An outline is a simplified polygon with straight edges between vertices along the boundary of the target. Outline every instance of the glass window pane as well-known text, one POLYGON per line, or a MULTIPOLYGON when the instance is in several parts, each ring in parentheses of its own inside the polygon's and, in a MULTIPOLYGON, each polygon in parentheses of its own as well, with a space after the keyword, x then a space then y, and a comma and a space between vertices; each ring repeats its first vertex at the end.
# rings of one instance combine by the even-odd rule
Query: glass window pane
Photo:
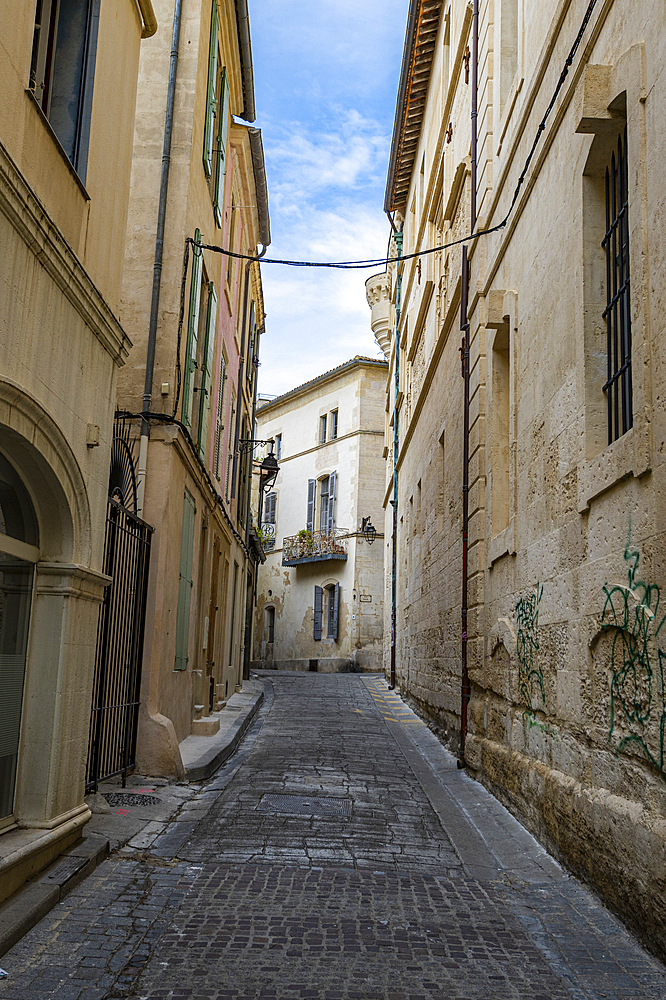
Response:
POLYGON ((0 454, 0 534, 4 534, 32 545, 38 545, 38 536, 37 523, 33 506, 26 490, 17 473, 7 460, 0 454))

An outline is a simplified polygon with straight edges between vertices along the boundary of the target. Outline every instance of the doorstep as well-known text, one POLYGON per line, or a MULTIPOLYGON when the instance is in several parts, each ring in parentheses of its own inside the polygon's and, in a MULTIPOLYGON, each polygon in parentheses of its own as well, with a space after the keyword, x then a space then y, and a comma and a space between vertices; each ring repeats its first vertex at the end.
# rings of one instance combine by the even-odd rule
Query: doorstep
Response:
POLYGON ((213 735, 190 735, 178 745, 189 782, 209 778, 233 752, 242 738, 264 700, 263 684, 256 680, 245 680, 241 691, 231 696, 226 705, 220 712, 212 713, 209 718, 215 722, 219 722, 219 730, 213 735))

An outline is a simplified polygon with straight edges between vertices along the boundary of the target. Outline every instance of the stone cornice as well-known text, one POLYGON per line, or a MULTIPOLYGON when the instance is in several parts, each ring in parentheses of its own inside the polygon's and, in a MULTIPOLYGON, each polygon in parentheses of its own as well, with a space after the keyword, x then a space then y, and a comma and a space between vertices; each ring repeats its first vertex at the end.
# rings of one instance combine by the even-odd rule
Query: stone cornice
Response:
POLYGON ((4 146, 0 142, 0 210, 8 219, 36 258, 102 345, 118 367, 125 363, 131 347, 131 341, 60 231, 21 173, 4 146))

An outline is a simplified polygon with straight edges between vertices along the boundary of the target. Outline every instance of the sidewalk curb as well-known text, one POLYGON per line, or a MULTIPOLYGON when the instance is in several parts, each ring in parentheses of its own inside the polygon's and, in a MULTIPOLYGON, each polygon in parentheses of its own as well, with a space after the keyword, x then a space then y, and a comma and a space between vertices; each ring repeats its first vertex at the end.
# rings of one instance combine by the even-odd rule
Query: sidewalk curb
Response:
POLYGON ((61 855, 32 881, 25 884, 0 907, 0 957, 7 952, 59 902, 94 870, 109 855, 109 840, 93 834, 84 838, 61 855))
MULTIPOLYGON (((251 703, 246 712, 240 714, 224 735, 224 740, 215 744, 189 764, 184 764, 188 781, 200 781, 211 777, 215 772, 231 755, 235 751, 264 701, 263 685, 261 690, 254 693, 251 703)), ((209 737, 204 739, 213 739, 209 737)))

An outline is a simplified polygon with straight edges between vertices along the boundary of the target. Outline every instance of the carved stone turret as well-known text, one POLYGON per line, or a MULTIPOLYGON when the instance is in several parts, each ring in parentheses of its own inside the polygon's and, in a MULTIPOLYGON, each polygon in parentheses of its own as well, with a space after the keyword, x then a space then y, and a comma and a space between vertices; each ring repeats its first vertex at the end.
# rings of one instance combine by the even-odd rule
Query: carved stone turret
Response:
POLYGON ((391 338, 390 325, 391 278, 389 273, 385 272, 371 276, 366 282, 366 295, 368 303, 372 311, 371 325, 376 341, 384 353, 387 360, 389 359, 391 338))

